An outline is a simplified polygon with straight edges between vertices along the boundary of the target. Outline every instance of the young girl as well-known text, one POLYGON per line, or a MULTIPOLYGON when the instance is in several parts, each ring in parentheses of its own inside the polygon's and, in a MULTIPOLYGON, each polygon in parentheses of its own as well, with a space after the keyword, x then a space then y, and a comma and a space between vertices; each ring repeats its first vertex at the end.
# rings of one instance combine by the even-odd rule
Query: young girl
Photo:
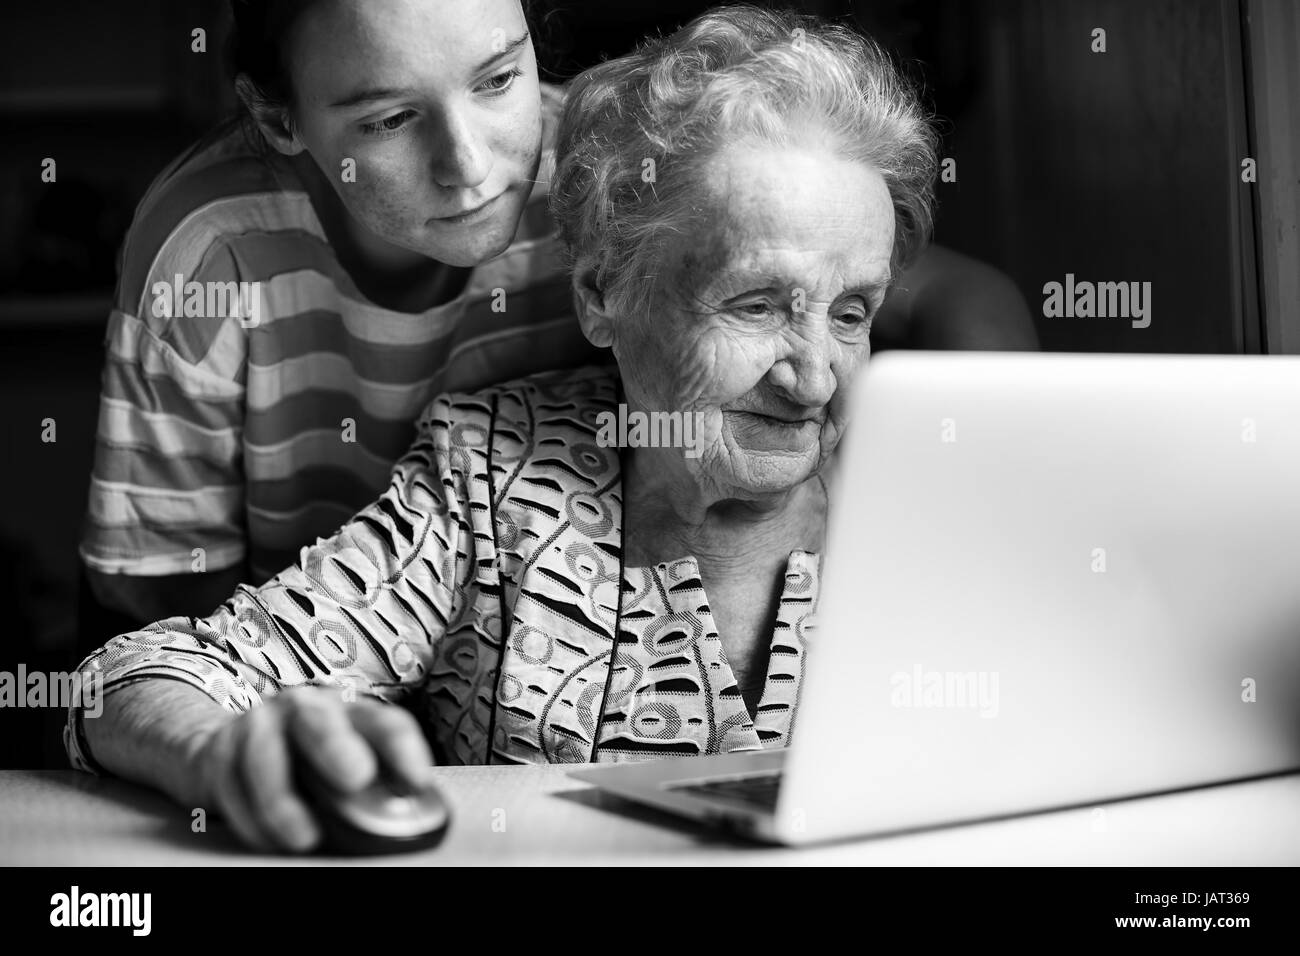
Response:
POLYGON ((140 204, 125 243, 110 323, 89 508, 81 551, 92 600, 83 602, 83 634, 95 644, 129 625, 213 609, 240 583, 257 584, 296 559, 298 548, 330 533, 385 488, 392 464, 412 441, 415 416, 439 392, 472 388, 539 370, 580 364, 591 356, 578 328, 545 201, 558 92, 540 82, 525 9, 513 0, 233 0, 235 85, 247 115, 215 132, 163 171, 140 204), (96 604, 122 617, 85 613, 96 604))

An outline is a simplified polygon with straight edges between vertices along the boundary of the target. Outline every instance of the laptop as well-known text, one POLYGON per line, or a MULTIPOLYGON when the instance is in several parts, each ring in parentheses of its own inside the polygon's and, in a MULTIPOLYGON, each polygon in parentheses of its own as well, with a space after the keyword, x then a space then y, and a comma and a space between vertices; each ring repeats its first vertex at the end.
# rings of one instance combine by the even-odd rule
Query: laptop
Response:
POLYGON ((1300 769, 1300 357, 887 352, 872 359, 854 387, 853 416, 835 465, 830 532, 794 733, 789 748, 588 767, 569 775, 627 799, 774 843, 803 844, 1081 806, 1300 769))

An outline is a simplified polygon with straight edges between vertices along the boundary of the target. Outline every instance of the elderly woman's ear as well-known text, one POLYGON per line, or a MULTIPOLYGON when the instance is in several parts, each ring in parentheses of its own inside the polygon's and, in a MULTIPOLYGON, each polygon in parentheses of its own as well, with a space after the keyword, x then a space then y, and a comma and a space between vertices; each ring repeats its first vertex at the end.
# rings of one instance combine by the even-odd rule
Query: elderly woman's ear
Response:
POLYGON ((604 294, 597 284, 598 279, 595 259, 588 258, 576 262, 573 271, 573 285, 575 309, 580 326, 585 337, 597 348, 612 348, 614 340, 613 320, 609 312, 604 294))

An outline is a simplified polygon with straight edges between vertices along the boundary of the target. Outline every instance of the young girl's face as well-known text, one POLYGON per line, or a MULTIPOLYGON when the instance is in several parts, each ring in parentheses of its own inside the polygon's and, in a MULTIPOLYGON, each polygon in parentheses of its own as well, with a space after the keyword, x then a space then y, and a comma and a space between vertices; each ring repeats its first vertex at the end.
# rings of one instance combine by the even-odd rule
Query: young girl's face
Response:
POLYGON ((537 175, 542 137, 539 83, 534 52, 519 0, 325 0, 309 7, 295 27, 286 54, 294 100, 291 107, 295 136, 321 169, 352 217, 379 237, 395 245, 455 266, 472 266, 499 254, 510 244, 537 175))

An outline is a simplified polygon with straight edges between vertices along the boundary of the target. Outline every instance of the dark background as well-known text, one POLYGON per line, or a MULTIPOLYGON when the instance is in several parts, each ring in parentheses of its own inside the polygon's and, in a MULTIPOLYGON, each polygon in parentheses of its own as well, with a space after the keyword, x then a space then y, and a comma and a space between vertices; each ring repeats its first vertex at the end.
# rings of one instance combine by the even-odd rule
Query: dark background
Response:
MULTIPOLYGON (((1079 279, 1152 282, 1153 322, 1143 331, 1120 319, 1037 319, 1042 347, 1055 351, 1253 352, 1262 350, 1248 196, 1237 175, 1250 135, 1239 0, 989 0, 810 0, 790 5, 855 24, 891 48, 922 82, 945 132, 942 155, 957 159, 958 181, 938 185, 937 241, 997 265, 1015 280, 1035 315, 1041 316, 1042 285, 1073 272, 1079 279), (1091 53, 1091 31, 1106 28, 1108 52, 1091 53)), ((0 424, 5 442, 0 466, 0 597, 6 615, 0 669, 71 669, 74 643, 78 540, 91 462, 104 334, 119 248, 134 207, 155 174, 199 133, 234 109, 234 97, 224 68, 225 4, 219 0, 54 0, 5 6, 0 34, 0 424), (57 184, 40 182, 41 159, 58 160, 57 184), (207 29, 207 53, 191 52, 193 28, 207 29), (56 421, 57 442, 41 443, 41 422, 56 421)), ((672 29, 712 5, 690 0, 554 0, 544 21, 541 56, 552 80, 560 81, 654 31, 672 29)), ((11 710, 0 713, 0 767, 65 765, 57 735, 62 713, 11 710)))

